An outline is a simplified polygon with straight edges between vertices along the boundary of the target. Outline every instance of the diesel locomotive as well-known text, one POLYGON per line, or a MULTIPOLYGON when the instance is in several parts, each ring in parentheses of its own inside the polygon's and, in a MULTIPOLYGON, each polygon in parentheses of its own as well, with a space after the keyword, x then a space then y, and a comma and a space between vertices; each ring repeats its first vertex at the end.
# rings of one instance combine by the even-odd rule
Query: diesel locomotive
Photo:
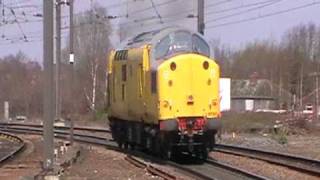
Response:
POLYGON ((221 125, 220 118, 220 110, 219 81, 220 72, 219 67, 215 61, 210 58, 210 48, 208 44, 200 34, 178 27, 171 27, 142 33, 124 42, 117 50, 113 50, 110 54, 108 65, 108 117, 113 138, 121 148, 133 148, 137 146, 170 159, 177 153, 189 153, 207 159, 208 151, 214 147, 216 134, 221 125))

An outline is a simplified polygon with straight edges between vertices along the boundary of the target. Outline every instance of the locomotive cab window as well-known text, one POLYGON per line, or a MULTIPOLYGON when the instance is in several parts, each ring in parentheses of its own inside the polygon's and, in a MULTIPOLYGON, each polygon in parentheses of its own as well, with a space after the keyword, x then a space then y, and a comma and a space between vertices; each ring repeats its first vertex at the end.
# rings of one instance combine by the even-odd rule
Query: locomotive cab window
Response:
POLYGON ((156 60, 160 60, 160 59, 165 57, 167 55, 169 48, 170 44, 170 40, 169 36, 166 36, 166 37, 159 41, 155 48, 155 58, 156 60))
MULTIPOLYGON (((171 43, 169 49, 168 55, 171 55, 182 52, 190 52, 192 46, 191 35, 189 32, 180 31, 173 34, 171 38, 171 43)), ((170 38, 170 35, 169 36, 170 38)))
POLYGON ((166 36, 157 43, 155 47, 155 59, 158 60, 162 60, 168 57, 168 56, 172 56, 181 53, 195 53, 203 55, 209 57, 210 55, 210 49, 208 44, 202 38, 195 34, 192 35, 192 34, 186 31, 178 31, 170 34, 166 36))
POLYGON ((191 35, 189 32, 183 31, 177 31, 179 32, 175 32, 168 35, 159 41, 157 45, 155 47, 155 58, 156 60, 160 60, 164 59, 168 56, 170 56, 174 55, 178 53, 185 52, 190 52, 192 48, 192 44, 191 35))
POLYGON ((210 57, 210 48, 208 44, 201 38, 197 35, 193 35, 192 37, 193 51, 194 52, 205 56, 210 57))

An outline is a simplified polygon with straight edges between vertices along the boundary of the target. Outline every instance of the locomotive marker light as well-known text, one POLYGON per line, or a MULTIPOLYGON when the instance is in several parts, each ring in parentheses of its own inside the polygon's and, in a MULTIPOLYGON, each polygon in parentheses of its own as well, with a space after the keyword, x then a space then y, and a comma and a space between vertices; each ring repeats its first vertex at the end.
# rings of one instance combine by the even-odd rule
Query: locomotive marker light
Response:
POLYGON ((210 86, 212 82, 211 79, 208 79, 208 83, 207 81, 208 86, 210 86))
POLYGON ((208 61, 204 61, 203 66, 203 67, 206 71, 209 67, 209 65, 208 61))
POLYGON ((170 65, 170 69, 173 71, 177 70, 176 69, 176 63, 174 62, 173 61, 170 65))

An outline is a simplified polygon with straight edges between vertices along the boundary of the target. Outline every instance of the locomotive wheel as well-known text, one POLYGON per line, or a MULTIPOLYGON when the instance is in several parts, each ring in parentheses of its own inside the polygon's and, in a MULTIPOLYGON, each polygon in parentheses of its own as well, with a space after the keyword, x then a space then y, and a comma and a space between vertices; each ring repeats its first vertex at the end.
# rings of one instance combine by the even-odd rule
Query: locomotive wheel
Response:
POLYGON ((126 141, 124 144, 124 149, 128 149, 129 145, 128 141, 127 143, 126 141))
POLYGON ((167 150, 166 153, 166 159, 171 160, 172 158, 172 150, 167 150))
POLYGON ((154 139, 152 141, 152 146, 153 144, 152 148, 154 148, 152 150, 155 155, 159 155, 160 157, 161 153, 161 144, 160 140, 157 136, 151 139, 154 139))
POLYGON ((117 128, 115 132, 114 131, 115 137, 115 138, 117 142, 119 148, 123 148, 124 141, 122 136, 119 134, 119 130, 117 128))
POLYGON ((130 143, 129 146, 130 150, 135 150, 135 144, 134 143, 130 143))
POLYGON ((170 149, 168 149, 166 153, 168 154, 166 155, 168 160, 172 160, 173 154, 171 147, 170 149))
POLYGON ((148 151, 152 151, 152 146, 153 142, 152 144, 152 138, 149 136, 147 136, 146 141, 146 148, 148 151))
POLYGON ((166 143, 167 144, 163 144, 161 152, 164 159, 171 160, 172 160, 172 159, 174 155, 174 149, 173 151, 172 146, 166 143))
POLYGON ((212 151, 213 150, 216 143, 215 135, 216 134, 212 132, 208 132, 206 142, 207 140, 207 145, 206 145, 208 149, 209 147, 209 151, 212 151))
POLYGON ((123 145, 123 143, 119 141, 117 143, 119 148, 122 149, 123 145))
POLYGON ((210 144, 210 148, 209 146, 210 149, 208 150, 212 151, 213 150, 216 143, 215 135, 213 135, 212 140, 210 144))
POLYGON ((209 150, 204 146, 202 146, 201 151, 201 155, 200 159, 205 160, 208 158, 209 150))

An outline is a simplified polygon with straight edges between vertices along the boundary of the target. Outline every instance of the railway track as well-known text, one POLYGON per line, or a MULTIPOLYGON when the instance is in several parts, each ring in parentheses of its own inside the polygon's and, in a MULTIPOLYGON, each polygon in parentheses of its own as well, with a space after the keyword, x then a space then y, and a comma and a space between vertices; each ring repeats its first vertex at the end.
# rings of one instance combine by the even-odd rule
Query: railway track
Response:
MULTIPOLYGON (((283 154, 274 152, 236 146, 219 144, 215 147, 215 151, 241 156, 257 159, 287 167, 301 172, 306 173, 320 177, 320 161, 292 155, 287 154, 283 154)), ((210 165, 213 170, 213 164, 217 168, 216 174, 221 174, 220 172, 228 170, 230 171, 224 173, 235 174, 239 177, 244 177, 254 179, 267 179, 243 170, 212 160, 208 160, 208 161, 201 165, 190 165, 180 166, 180 169, 190 169, 192 170, 197 168, 199 172, 202 169, 209 169, 210 165), (207 167, 209 168, 202 168, 207 167)), ((42 125, 32 124, 10 123, 11 124, 0 123, 0 130, 18 133, 31 133, 41 135, 42 133, 42 125)), ((78 133, 74 133, 75 140, 82 142, 89 143, 98 144, 106 146, 111 149, 115 150, 119 150, 115 142, 111 139, 106 138, 95 135, 84 134, 78 133)), ((67 139, 69 136, 69 131, 70 127, 55 126, 55 136, 58 138, 62 138, 67 139)), ((75 127, 75 130, 82 131, 87 131, 93 133, 97 132, 110 133, 109 129, 81 127, 75 127)), ((172 166, 178 166, 170 162, 172 166)))
POLYGON ((7 160, 13 157, 23 150, 24 146, 25 148, 25 143, 22 139, 15 135, 0 131, 1 146, 0 147, 0 163, 1 165, 7 160))
POLYGON ((227 145, 218 144, 215 148, 215 151, 241 156, 248 157, 256 159, 265 161, 271 163, 287 167, 301 172, 306 173, 320 177, 320 162, 319 160, 315 160, 304 157, 297 156, 269 151, 262 150, 258 149, 247 148, 243 147, 227 145))
POLYGON ((189 164, 185 165, 177 164, 173 162, 168 162, 168 164, 174 167, 177 165, 179 166, 179 169, 182 169, 188 172, 192 172, 192 174, 198 174, 196 177, 203 179, 211 180, 216 179, 228 179, 232 180, 234 179, 255 180, 264 180, 269 179, 269 178, 255 174, 245 170, 237 168, 233 166, 216 161, 212 160, 207 160, 207 161, 197 164, 193 162, 189 164))
MULTIPOLYGON (((0 127, 30 127, 39 128, 43 128, 43 125, 39 124, 35 124, 13 123, 0 123, 0 127)), ((112 132, 108 129, 102 128, 84 127, 80 126, 75 126, 74 129, 75 130, 83 131, 94 132, 110 133, 112 132)), ((62 130, 69 130, 70 128, 70 126, 54 126, 55 129, 62 130)))
MULTIPOLYGON (((88 143, 93 143, 91 144, 98 143, 96 144, 101 143, 102 146, 103 145, 108 146, 108 148, 111 148, 116 146, 116 143, 111 139, 107 139, 109 138, 93 135, 84 134, 78 133, 74 133, 74 138, 76 141, 88 143), (106 143, 102 143, 103 142, 108 142, 106 143)), ((25 127, 6 127, 0 126, 0 131, 2 131, 14 133, 27 134, 41 135, 44 133, 43 132, 42 128, 38 128, 30 127, 31 128, 25 127)), ((68 130, 54 130, 54 136, 57 138, 65 139, 69 139, 70 138, 70 134, 68 130)))
MULTIPOLYGON (((153 162, 161 164, 168 165, 196 179, 207 179, 205 180, 219 179, 268 179, 268 178, 256 175, 241 169, 233 167, 232 166, 208 160, 208 161, 198 164, 182 164, 170 161, 164 161, 147 155, 143 153, 134 151, 134 152, 123 150, 118 148, 115 142, 110 139, 93 135, 84 134, 78 133, 74 133, 74 140, 85 143, 88 143, 96 145, 101 145, 113 150, 124 152, 133 156, 140 157, 144 159, 147 159, 153 162)), ((0 124, 0 130, 15 133, 34 134, 38 135, 42 135, 43 130, 41 125, 32 125, 28 126, 27 124, 22 125, 20 124, 11 124, 7 126, 4 124, 0 124)), ((54 133, 56 138, 68 139, 69 137, 68 127, 55 127, 54 133)), ((84 131, 88 130, 94 132, 94 128, 80 128, 84 131)), ((169 177, 167 173, 167 175, 158 175, 161 177, 169 177)), ((152 167, 153 171, 159 171, 153 168, 152 167)), ((97 131, 101 132, 102 128, 97 131)), ((129 159, 131 157, 126 157, 129 159)), ((171 177, 167 179, 172 179, 171 177)))
POLYGON ((158 168, 150 164, 140 160, 130 155, 127 155, 125 158, 127 161, 139 168, 145 169, 150 173, 154 175, 156 175, 163 178, 164 179, 169 180, 173 180, 177 179, 177 177, 158 168))

